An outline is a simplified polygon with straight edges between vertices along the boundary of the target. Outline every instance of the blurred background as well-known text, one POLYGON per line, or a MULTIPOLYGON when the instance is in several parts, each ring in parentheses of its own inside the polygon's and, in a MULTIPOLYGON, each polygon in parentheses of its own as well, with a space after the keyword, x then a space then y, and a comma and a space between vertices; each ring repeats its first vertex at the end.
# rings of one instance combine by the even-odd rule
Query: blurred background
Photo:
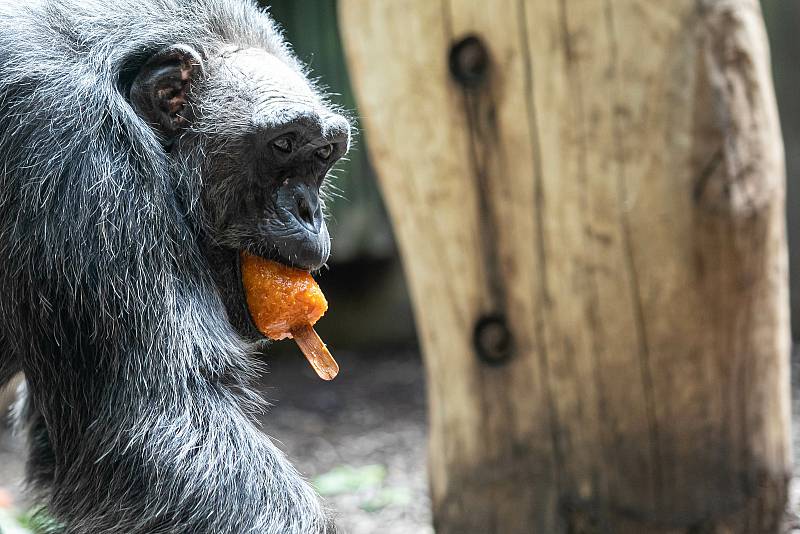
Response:
MULTIPOLYGON (((319 281, 330 302, 331 312, 317 325, 321 335, 334 350, 343 372, 332 384, 321 384, 302 360, 293 344, 276 344, 267 357, 271 372, 263 378, 263 390, 274 405, 264 423, 265 432, 274 437, 335 508, 344 531, 352 533, 419 534, 431 532, 425 461, 425 416, 424 379, 411 309, 396 247, 367 152, 369 139, 359 135, 347 161, 340 164, 334 178, 330 204, 333 257, 319 281)), ((800 81, 800 0, 763 0, 763 7, 772 50, 772 64, 784 135, 788 174, 787 215, 791 262, 791 294, 794 340, 800 339, 800 81)), ((358 116, 339 37, 335 0, 277 0, 262 3, 270 8, 296 52, 330 92, 335 103, 358 116)), ((21 468, 18 444, 5 432, 0 439, 0 508, 13 499, 24 509, 19 495, 21 468)))
MULTIPOLYGON (((332 233, 334 245, 330 271, 320 281, 330 294, 337 313, 326 318, 326 324, 319 326, 340 346, 370 348, 392 346, 412 346, 415 341, 414 327, 398 256, 367 152, 368 139, 360 135, 346 162, 339 165, 334 184, 338 190, 332 200, 332 233)), ((787 218, 790 248, 793 337, 800 340, 800 200, 800 61, 800 2, 793 0, 763 0, 762 5, 770 40, 775 87, 783 129, 787 166, 787 218)), ((342 50, 336 16, 336 0, 280 0, 262 3, 271 7, 272 13, 283 27, 298 56, 310 66, 313 72, 332 93, 332 100, 345 109, 357 111, 342 50)))
MULTIPOLYGON (((309 475, 315 476, 345 464, 357 469, 376 464, 386 476, 381 485, 391 488, 396 499, 381 499, 381 507, 371 506, 376 491, 343 491, 329 496, 342 518, 342 526, 354 533, 383 532, 401 534, 425 533, 430 528, 425 472, 425 413, 423 377, 410 306, 397 252, 366 149, 370 140, 361 135, 334 182, 340 191, 332 205, 333 260, 320 282, 330 298, 333 312, 320 323, 320 332, 340 351, 346 351, 359 365, 346 362, 343 366, 347 371, 342 393, 310 384, 306 392, 290 399, 286 393, 267 424, 274 429, 274 419, 285 420, 280 411, 303 409, 306 418, 322 408, 296 404, 298 399, 330 394, 330 402, 339 406, 327 415, 336 425, 318 427, 333 435, 329 453, 318 447, 322 438, 298 432, 297 440, 308 442, 308 447, 286 446, 292 455, 307 451, 302 460, 309 475)), ((770 41, 775 86, 783 129, 787 167, 787 218, 789 238, 793 338, 800 341, 800 67, 800 0, 763 0, 762 5, 770 41)), ((357 111, 340 42, 335 0, 298 1, 280 0, 267 3, 296 51, 334 95, 333 100, 346 109, 357 111)), ((285 382, 275 379, 275 387, 285 391, 285 382)), ((322 419, 328 412, 317 412, 322 419)))

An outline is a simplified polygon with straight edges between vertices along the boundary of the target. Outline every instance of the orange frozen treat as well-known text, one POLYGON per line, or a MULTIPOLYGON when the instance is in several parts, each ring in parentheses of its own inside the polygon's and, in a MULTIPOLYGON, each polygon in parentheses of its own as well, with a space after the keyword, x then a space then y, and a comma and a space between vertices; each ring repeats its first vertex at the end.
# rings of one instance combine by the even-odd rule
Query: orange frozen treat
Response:
POLYGON ((308 272, 286 266, 280 263, 243 253, 241 259, 242 280, 248 307, 252 318, 258 330, 271 339, 278 340, 293 337, 319 376, 327 381, 333 379, 338 372, 338 366, 322 341, 312 327, 328 308, 327 302, 318 285, 308 272))

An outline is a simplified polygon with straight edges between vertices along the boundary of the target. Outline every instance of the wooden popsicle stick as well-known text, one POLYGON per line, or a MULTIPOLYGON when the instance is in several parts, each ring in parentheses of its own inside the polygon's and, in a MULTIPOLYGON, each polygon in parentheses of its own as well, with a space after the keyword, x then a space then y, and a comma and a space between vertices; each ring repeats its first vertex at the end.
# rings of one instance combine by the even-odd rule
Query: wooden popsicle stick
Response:
POLYGON ((331 380, 336 377, 339 371, 339 366, 327 349, 324 343, 311 325, 306 325, 291 331, 292 336, 309 362, 320 378, 324 380, 331 380))

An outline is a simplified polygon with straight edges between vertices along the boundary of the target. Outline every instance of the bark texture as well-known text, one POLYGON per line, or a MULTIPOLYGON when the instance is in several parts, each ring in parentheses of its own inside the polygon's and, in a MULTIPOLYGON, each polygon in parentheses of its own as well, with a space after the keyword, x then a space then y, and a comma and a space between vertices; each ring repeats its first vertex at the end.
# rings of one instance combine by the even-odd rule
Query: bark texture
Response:
MULTIPOLYGON (((584 533, 663 534, 776 532, 784 504, 789 470, 789 333, 782 146, 760 9, 756 0, 497 0, 410 0, 379 2, 340 1, 342 32, 368 141, 402 253, 426 360, 430 408, 430 472, 435 521, 438 533, 584 533), (510 359, 490 366, 476 356, 474 325, 484 317, 505 318, 514 340, 510 359), (456 56, 455 67, 466 71, 463 85, 452 76, 451 47, 471 35, 486 47, 485 63, 479 47, 456 56)), ((503 344, 502 332, 484 332, 490 344, 503 344)))

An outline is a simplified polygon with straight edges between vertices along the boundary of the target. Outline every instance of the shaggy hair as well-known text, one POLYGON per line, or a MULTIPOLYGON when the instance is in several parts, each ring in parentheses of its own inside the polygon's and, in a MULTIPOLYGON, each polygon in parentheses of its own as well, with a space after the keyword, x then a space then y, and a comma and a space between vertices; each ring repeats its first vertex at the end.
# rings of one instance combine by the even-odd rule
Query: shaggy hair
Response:
POLYGON ((28 476, 33 488, 68 534, 249 533, 318 533, 334 531, 315 494, 273 444, 256 428, 254 414, 262 401, 247 385, 254 373, 253 347, 232 328, 198 238, 206 223, 198 172, 170 159, 152 129, 133 110, 126 95, 141 64, 162 48, 182 42, 208 55, 229 47, 264 49, 304 75, 269 16, 251 3, 232 0, 143 0, 110 2, 95 0, 0 0, 0 355, 0 385, 20 369, 27 375, 28 402, 23 414, 30 441, 28 476))

